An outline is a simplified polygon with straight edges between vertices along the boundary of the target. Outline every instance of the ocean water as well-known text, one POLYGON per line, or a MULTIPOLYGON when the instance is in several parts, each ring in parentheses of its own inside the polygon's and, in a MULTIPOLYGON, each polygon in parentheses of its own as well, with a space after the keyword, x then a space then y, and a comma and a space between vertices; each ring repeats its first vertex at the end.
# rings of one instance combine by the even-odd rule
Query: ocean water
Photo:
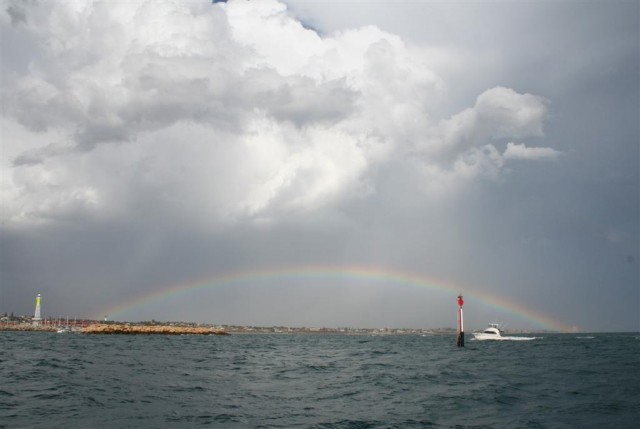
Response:
POLYGON ((638 428, 640 420, 640 334, 550 334, 533 341, 507 342, 480 342, 467 340, 466 348, 456 348, 454 336, 235 335, 227 336, 94 336, 75 334, 0 332, 0 428, 163 428, 168 427, 299 428, 638 428))

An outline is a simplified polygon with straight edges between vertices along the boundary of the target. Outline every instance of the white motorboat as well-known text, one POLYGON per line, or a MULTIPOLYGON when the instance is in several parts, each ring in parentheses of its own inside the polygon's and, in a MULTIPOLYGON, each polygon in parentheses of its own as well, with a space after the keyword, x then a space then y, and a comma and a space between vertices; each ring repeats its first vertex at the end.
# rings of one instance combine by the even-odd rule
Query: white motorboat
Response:
POLYGON ((490 323, 488 327, 482 332, 477 333, 473 333, 475 340, 509 340, 513 341, 532 340, 540 337, 531 337, 509 336, 503 336, 503 332, 500 328, 499 324, 495 323, 490 323))

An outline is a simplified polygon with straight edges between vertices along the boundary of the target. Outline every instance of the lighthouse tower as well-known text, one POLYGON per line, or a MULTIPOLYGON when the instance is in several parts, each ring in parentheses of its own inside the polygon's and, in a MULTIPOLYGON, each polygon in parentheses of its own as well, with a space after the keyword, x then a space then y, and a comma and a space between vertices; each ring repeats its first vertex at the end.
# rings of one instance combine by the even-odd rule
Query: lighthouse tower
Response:
POLYGON ((36 298, 36 304, 35 311, 33 319, 33 324, 34 326, 38 326, 40 325, 42 321, 41 316, 41 296, 39 293, 36 298))

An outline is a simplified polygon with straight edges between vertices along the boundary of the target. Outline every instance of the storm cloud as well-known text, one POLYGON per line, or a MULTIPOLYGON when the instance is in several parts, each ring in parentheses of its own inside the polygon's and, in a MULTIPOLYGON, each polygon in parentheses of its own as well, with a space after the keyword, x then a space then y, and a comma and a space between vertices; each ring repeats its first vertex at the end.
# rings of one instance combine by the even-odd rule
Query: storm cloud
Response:
MULTIPOLYGON (((485 36, 506 41, 492 50, 466 55, 475 45, 454 31, 448 44, 407 18, 437 16, 445 5, 398 5, 385 19, 382 5, 307 5, 299 2, 237 1, 214 4, 206 1, 64 2, 2 2, 2 209, 1 312, 28 309, 37 290, 50 299, 53 311, 88 316, 167 286, 228 273, 274 267, 326 264, 334 266, 364 265, 420 273, 469 288, 532 303, 568 325, 597 329, 588 316, 597 308, 612 319, 606 329, 638 328, 638 201, 637 128, 623 121, 638 109, 637 63, 625 62, 628 55, 637 57, 637 22, 602 23, 598 30, 617 42, 617 52, 602 53, 589 45, 573 72, 558 64, 571 54, 556 47, 553 55, 532 49, 528 56, 512 45, 510 29, 496 28, 485 36), (625 316, 613 308, 609 297, 598 305, 600 295, 630 296, 625 316), (539 60, 548 81, 521 71, 535 59, 539 60), (566 314, 563 303, 582 293, 585 305, 566 314), (351 22, 334 21, 328 8, 341 8, 351 22), (604 74, 596 94, 593 86, 595 69, 604 74), (404 8, 406 32, 396 30, 404 8), (603 127, 597 135, 589 130, 596 122, 603 127), (352 9, 367 10, 370 22, 352 9), (502 69, 486 64, 491 57, 502 69)), ((168 319, 182 318, 223 323, 346 325, 447 326, 447 314, 434 308, 428 317, 429 294, 389 287, 361 291, 348 284, 290 286, 277 283, 246 288, 202 291, 215 304, 164 302, 122 317, 168 319)), ((523 18, 515 5, 503 4, 497 17, 523 18)), ((553 6, 541 3, 530 20, 543 21, 553 6)), ((570 47, 568 36, 553 27, 560 46, 570 47)), ((471 5, 468 11, 453 7, 462 20, 478 12, 471 5)), ((622 14, 629 5, 617 2, 608 15, 622 14)), ((562 3, 555 11, 568 18, 572 6, 562 3)), ((530 44, 533 33, 512 36, 530 44)), ((483 308, 477 318, 491 317, 491 309, 483 308)), ((591 40, 585 23, 578 34, 591 40)))

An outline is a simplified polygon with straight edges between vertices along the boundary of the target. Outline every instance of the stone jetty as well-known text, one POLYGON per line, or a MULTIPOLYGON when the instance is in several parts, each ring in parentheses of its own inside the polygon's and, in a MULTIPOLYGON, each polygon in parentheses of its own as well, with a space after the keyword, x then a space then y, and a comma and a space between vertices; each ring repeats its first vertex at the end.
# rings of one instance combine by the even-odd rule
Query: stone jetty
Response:
POLYGON ((83 328, 82 333, 87 334, 113 334, 136 335, 225 335, 229 335, 225 330, 206 327, 179 326, 161 325, 140 325, 118 324, 93 324, 83 328))
POLYGON ((56 332, 58 328, 50 325, 44 326, 43 325, 35 326, 31 324, 0 324, 0 331, 11 331, 34 332, 56 332))

